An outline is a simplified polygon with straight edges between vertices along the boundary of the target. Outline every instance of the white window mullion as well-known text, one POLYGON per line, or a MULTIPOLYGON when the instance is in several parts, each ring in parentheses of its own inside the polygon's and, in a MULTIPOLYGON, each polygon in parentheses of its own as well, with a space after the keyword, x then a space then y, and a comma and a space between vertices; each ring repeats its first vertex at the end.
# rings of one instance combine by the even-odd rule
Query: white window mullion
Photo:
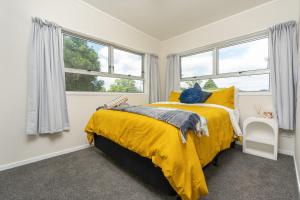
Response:
POLYGON ((114 73, 114 48, 115 47, 111 46, 109 48, 109 59, 108 57, 109 63, 109 73, 112 74, 114 73))
POLYGON ((144 80, 144 78, 143 77, 131 76, 119 74, 111 74, 104 72, 91 71, 78 69, 69 68, 65 68, 65 72, 68 73, 78 74, 89 75, 99 76, 103 77, 118 78, 128 79, 137 80, 144 80))
POLYGON ((182 78, 181 81, 201 80, 213 79, 224 78, 236 77, 245 76, 257 75, 264 74, 270 74, 270 70, 269 69, 265 69, 263 70, 257 70, 241 72, 229 73, 220 74, 214 75, 200 76, 196 77, 192 77, 182 78))
POLYGON ((217 48, 214 48, 213 53, 213 75, 217 75, 218 73, 218 55, 217 48))

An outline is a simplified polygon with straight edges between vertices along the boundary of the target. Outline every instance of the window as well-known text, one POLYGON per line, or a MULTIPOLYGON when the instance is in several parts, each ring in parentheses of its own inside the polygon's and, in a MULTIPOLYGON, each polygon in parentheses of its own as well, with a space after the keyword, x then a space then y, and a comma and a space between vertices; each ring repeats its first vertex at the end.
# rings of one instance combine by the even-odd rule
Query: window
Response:
POLYGON ((213 73, 213 52, 211 51, 207 51, 209 52, 200 53, 188 56, 185 56, 181 57, 181 68, 182 72, 181 77, 191 77, 208 75, 212 75, 213 73))
POLYGON ((219 50, 219 73, 226 73, 246 71, 262 69, 267 69, 268 60, 268 38, 265 38, 253 41, 218 49, 219 50))
POLYGON ((143 54, 121 49, 112 45, 102 43, 79 36, 68 33, 63 34, 65 72, 66 86, 66 90, 71 91, 107 92, 121 92, 140 93, 144 91, 143 54))
POLYGON ((133 76, 142 76, 142 68, 139 66, 142 66, 142 62, 143 60, 141 55, 136 54, 126 51, 118 49, 114 49, 114 63, 113 72, 117 74, 123 74, 133 76))
POLYGON ((181 89, 192 87, 196 81, 206 90, 215 90, 215 89, 228 87, 233 85, 243 92, 249 92, 270 91, 270 72, 268 66, 268 39, 266 35, 260 35, 244 40, 235 41, 227 43, 213 45, 210 49, 214 49, 200 52, 202 53, 183 55, 181 57, 181 89))

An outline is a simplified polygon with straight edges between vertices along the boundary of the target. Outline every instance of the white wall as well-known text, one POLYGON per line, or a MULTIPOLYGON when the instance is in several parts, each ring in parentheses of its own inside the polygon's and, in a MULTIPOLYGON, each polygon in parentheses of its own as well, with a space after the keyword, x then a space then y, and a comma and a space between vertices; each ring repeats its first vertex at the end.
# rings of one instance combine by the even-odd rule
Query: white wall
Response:
MULTIPOLYGON (((72 95, 67 95, 71 126, 70 132, 36 137, 24 135, 27 88, 27 58, 31 25, 31 17, 35 16, 47 19, 55 22, 66 28, 144 52, 159 53, 161 58, 161 78, 164 89, 166 55, 170 53, 177 53, 259 31, 277 23, 298 18, 299 4, 298 0, 277 0, 211 24, 202 27, 171 39, 161 42, 122 22, 78 0, 29 0, 25 1, 19 0, 12 0, 8 1, 1 1, 0 14, 0 23, 1 27, 0 38, 0 64, 1 68, 0 83, 0 88, 2 92, 0 99, 0 170, 3 165, 42 155, 51 153, 87 144, 83 130, 85 125, 91 114, 97 106, 113 98, 115 95, 80 96, 72 95)), ((241 96, 240 100, 242 119, 255 113, 254 105, 261 104, 267 110, 272 109, 272 101, 271 96, 241 96)), ((294 138, 288 135, 280 138, 280 147, 287 151, 293 151, 294 138)), ((131 94, 130 99, 132 104, 142 104, 147 102, 148 94, 131 94)), ((297 157, 300 164, 300 152, 297 157)), ((297 152, 299 152, 298 144, 297 152)))
MULTIPOLYGON (((113 95, 82 96, 67 95, 71 128, 70 132, 59 134, 40 136, 26 136, 24 132, 25 128, 25 117, 27 89, 27 58, 31 26, 31 17, 36 16, 56 22, 62 26, 97 38, 106 40, 144 52, 158 53, 159 45, 159 41, 133 28, 128 25, 101 12, 78 0, 29 0, 25 1, 19 0, 11 0, 9 1, 1 1, 0 12, 0 24, 1 28, 0 35, 0 64, 1 68, 0 83, 0 88, 2 92, 0 99, 0 168, 5 164, 11 163, 33 157, 51 153, 62 150, 83 145, 87 143, 85 135, 83 131, 85 125, 90 116, 98 105, 100 105, 114 97, 113 95)), ((132 104, 140 104, 147 103, 148 99, 148 95, 144 94, 134 94, 129 96, 132 104)))
MULTIPOLYGON (((173 53, 178 53, 215 43, 258 32, 278 23, 290 20, 298 20, 299 10, 299 4, 298 0, 275 0, 235 15, 207 25, 167 40, 162 42, 160 55, 161 59, 161 80, 164 80, 165 75, 166 55, 173 53)), ((262 96, 240 96, 240 110, 242 119, 255 114, 254 106, 258 104, 262 105, 264 110, 272 110, 272 99, 270 95, 266 95, 262 96)), ((281 134, 279 140, 279 148, 286 153, 294 153, 294 137, 290 134, 281 134)), ((164 88, 164 81, 162 81, 163 87, 164 88)))

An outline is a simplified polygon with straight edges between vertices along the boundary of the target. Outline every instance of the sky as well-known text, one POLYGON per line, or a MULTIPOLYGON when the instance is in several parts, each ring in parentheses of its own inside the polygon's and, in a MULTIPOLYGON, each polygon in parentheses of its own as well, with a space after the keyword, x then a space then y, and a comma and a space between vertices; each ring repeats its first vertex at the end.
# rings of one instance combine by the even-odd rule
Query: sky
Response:
POLYGON ((222 73, 235 72, 252 70, 259 69, 267 69, 268 49, 268 38, 263 39, 254 41, 237 45, 224 48, 220 49, 219 54, 219 72, 222 73))
POLYGON ((211 51, 203 53, 200 54, 196 54, 191 56, 182 57, 181 59, 182 75, 183 79, 185 77, 190 77, 208 75, 212 75, 213 71, 213 67, 212 69, 213 63, 213 52, 211 51))
MULTIPOLYGON (((142 74, 142 68, 141 70, 142 62, 142 57, 139 55, 134 54, 124 51, 116 49, 114 49, 114 73, 118 74, 122 74, 136 76, 141 76, 142 74)), ((95 50, 98 54, 102 72, 108 72, 108 47, 90 42, 88 42, 87 45, 95 50)), ((106 89, 110 89, 110 85, 114 83, 116 78, 105 77, 97 76, 98 80, 103 80, 104 82, 104 86, 106 89)), ((143 91, 143 81, 135 80, 136 86, 139 90, 143 91)))

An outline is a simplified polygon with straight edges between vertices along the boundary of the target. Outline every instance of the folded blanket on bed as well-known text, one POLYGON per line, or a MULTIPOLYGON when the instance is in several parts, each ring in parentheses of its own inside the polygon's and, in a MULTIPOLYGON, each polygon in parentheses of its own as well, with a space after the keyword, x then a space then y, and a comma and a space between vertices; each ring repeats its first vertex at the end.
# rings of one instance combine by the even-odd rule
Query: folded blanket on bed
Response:
POLYGON ((107 109, 111 109, 111 108, 119 106, 125 103, 127 103, 128 99, 128 97, 126 96, 123 95, 119 96, 108 103, 104 104, 104 108, 107 109))
POLYGON ((208 130, 207 123, 206 119, 193 112, 182 110, 171 108, 160 107, 146 106, 128 106, 130 107, 118 106, 120 107, 115 107, 111 109, 114 110, 128 112, 138 114, 150 117, 167 123, 172 125, 176 127, 180 130, 182 142, 186 144, 186 135, 189 130, 192 130, 195 134, 199 136, 202 135, 208 135, 208 130))

